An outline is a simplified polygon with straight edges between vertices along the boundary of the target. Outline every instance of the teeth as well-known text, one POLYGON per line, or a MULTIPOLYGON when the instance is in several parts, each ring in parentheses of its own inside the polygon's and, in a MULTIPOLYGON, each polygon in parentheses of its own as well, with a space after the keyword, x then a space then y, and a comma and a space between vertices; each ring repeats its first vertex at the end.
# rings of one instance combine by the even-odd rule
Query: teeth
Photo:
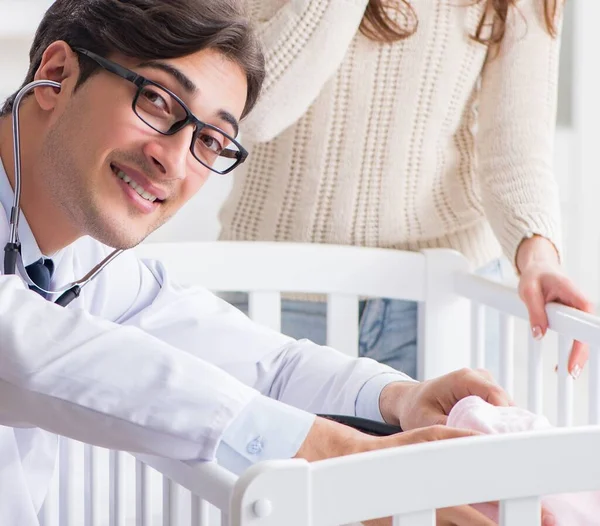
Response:
POLYGON ((114 173, 126 183, 130 185, 140 196, 147 200, 151 202, 155 202, 158 198, 143 189, 143 187, 139 185, 134 181, 126 174, 120 170, 114 173))

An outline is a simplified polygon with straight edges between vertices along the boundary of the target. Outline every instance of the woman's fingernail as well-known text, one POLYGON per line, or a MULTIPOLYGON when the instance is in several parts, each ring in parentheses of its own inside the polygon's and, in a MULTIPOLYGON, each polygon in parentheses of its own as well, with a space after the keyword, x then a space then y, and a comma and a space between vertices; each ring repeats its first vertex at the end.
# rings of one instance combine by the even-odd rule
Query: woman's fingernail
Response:
POLYGON ((532 329, 532 335, 534 340, 538 341, 542 339, 543 335, 541 327, 537 326, 534 326, 532 329))
POLYGON ((574 380, 578 379, 582 371, 582 368, 578 365, 580 364, 576 364, 573 368, 571 372, 571 375, 574 380))
POLYGON ((554 516, 546 514, 543 518, 542 522, 542 526, 555 526, 556 524, 556 522, 554 516))

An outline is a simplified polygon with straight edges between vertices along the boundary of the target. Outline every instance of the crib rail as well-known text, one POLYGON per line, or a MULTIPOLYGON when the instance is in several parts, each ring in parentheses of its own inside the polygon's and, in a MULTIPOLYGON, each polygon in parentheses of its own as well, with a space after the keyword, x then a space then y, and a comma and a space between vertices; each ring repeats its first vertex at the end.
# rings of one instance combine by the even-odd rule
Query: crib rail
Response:
POLYGON ((159 260, 167 266, 173 279, 182 284, 202 286, 216 292, 243 291, 249 295, 249 315, 255 321, 276 330, 281 329, 281 297, 287 293, 305 293, 322 295, 327 300, 327 344, 351 356, 358 356, 358 335, 359 331, 358 302, 360 298, 386 298, 419 302, 419 379, 431 378, 469 364, 469 337, 461 324, 469 312, 469 302, 454 292, 452 277, 456 272, 468 273, 468 263, 460 254, 449 250, 428 250, 418 253, 374 248, 313 244, 245 242, 204 242, 199 243, 147 243, 135 248, 139 257, 159 260))
MULTIPOLYGON (((285 526, 327 526, 395 515, 395 525, 408 526, 435 525, 435 509, 481 502, 502 501, 501 524, 505 526, 540 525, 540 496, 559 493, 600 490, 600 457, 594 453, 600 440, 600 428, 595 426, 502 436, 490 436, 401 447, 328 460, 311 464, 301 460, 290 460, 266 462, 254 466, 239 478, 215 464, 190 466, 182 462, 139 456, 137 466, 149 471, 152 467, 169 476, 160 513, 150 513, 154 507, 151 496, 137 490, 136 515, 111 517, 107 523, 99 512, 92 513, 86 508, 84 521, 80 521, 72 505, 65 508, 57 521, 42 524, 79 525, 123 524, 139 526, 204 526, 209 525, 208 500, 226 512, 220 518, 220 525, 285 526), (181 487, 203 497, 188 499, 189 512, 181 513, 181 487)), ((83 497, 74 493, 73 498, 83 497)))
MULTIPOLYGON (((493 282, 481 277, 466 272, 455 277, 455 290, 463 296, 468 298, 478 305, 486 305, 502 312, 507 315, 524 319, 528 318, 527 309, 520 299, 515 289, 509 286, 493 282)), ((569 339, 575 339, 588 343, 593 347, 600 347, 600 318, 563 305, 551 304, 546 307, 551 329, 569 339)))
POLYGON ((594 427, 546 432, 526 433, 509 436, 491 436, 432 443, 378 451, 309 464, 299 461, 282 461, 265 463, 255 466, 242 476, 235 489, 232 513, 233 524, 260 526, 280 525, 297 526, 305 525, 324 526, 395 515, 397 526, 435 526, 435 509, 480 502, 503 500, 501 523, 506 526, 539 525, 541 521, 540 496, 571 491, 588 491, 600 488, 600 458, 596 455, 589 457, 600 439, 600 428, 594 427), (257 508, 270 511, 262 516, 254 512, 257 508))
POLYGON ((328 300, 327 313, 327 344, 352 356, 358 356, 358 301, 360 297, 387 297, 420 301, 425 299, 425 270, 423 254, 377 249, 366 249, 358 247, 311 244, 246 242, 219 242, 215 243, 178 243, 144 244, 136 249, 139 256, 145 258, 160 259, 177 278, 180 283, 200 285, 216 292, 241 291, 248 293, 249 315, 254 321, 278 331, 281 329, 281 296, 286 293, 309 293, 326 295, 328 300))
MULTIPOLYGON (((491 499, 509 499, 503 507, 505 525, 537 524, 540 493, 600 488, 600 471, 592 445, 599 444, 600 427, 559 430, 546 434, 430 444, 312 464, 295 461, 268 463, 252 468, 239 479, 214 464, 200 466, 103 450, 61 438, 58 470, 40 516, 42 526, 211 526, 228 524, 261 526, 330 525, 397 513, 396 526, 434 526, 434 508, 491 499), (477 469, 491 459, 504 459, 481 472, 477 469), (489 474, 498 468, 503 475, 490 484, 489 474), (419 466, 436 466, 425 474, 419 466), (511 468, 520 476, 508 477, 511 468)), ((439 249, 416 254, 376 249, 306 245, 224 243, 142 245, 138 250, 140 256, 162 259, 177 282, 219 290, 250 291, 250 314, 257 322, 280 328, 282 292, 314 292, 328 296, 328 342, 351 355, 357 355, 358 302, 361 297, 384 297, 419 301, 419 353, 421 377, 426 378, 465 366, 485 366, 483 322, 491 309, 501 312, 501 347, 500 382, 511 392, 515 382, 515 323, 527 319, 527 312, 513 289, 470 274, 465 260, 455 253, 439 249)), ((589 424, 600 424, 600 319, 565 307, 549 305, 550 328, 560 336, 559 370, 557 384, 558 424, 569 427, 573 420, 573 381, 566 372, 568 349, 573 338, 592 344, 589 372, 589 424)), ((543 412, 546 348, 549 343, 530 340, 528 344, 527 404, 536 413, 543 412)))
MULTIPOLYGON (((574 404, 573 379, 567 372, 568 359, 573 340, 577 340, 589 344, 591 349, 588 370, 588 424, 600 424, 600 361, 598 351, 600 347, 600 318, 562 305, 550 304, 547 309, 550 331, 558 335, 558 360, 556 400, 558 409, 557 422, 559 426, 572 426, 574 404)), ((514 391, 513 375, 514 371, 514 319, 528 320, 528 314, 526 308, 513 288, 469 274, 458 274, 455 278, 456 292, 472 301, 471 327, 472 341, 471 367, 484 367, 483 337, 486 309, 495 309, 501 313, 501 330, 500 383, 509 393, 514 391)), ((528 345, 527 406, 532 412, 543 413, 543 370, 544 342, 536 341, 530 335, 528 345)))

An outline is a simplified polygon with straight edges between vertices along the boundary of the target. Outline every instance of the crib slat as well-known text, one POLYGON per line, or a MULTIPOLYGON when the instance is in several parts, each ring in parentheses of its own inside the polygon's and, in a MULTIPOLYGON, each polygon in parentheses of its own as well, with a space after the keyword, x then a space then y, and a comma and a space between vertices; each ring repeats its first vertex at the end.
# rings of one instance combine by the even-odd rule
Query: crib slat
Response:
POLYGON ((257 323, 265 326, 277 331, 281 331, 281 294, 278 292, 248 292, 248 316, 257 323))
POLYGON ((600 348, 590 348, 589 366, 589 418, 589 425, 596 425, 600 424, 600 348))
POLYGON ((393 526, 435 526, 436 522, 436 514, 435 510, 428 510, 430 511, 425 511, 402 515, 398 515, 394 516, 393 521, 393 526))
POLYGON ((59 524, 62 526, 70 526, 72 523, 72 508, 71 504, 73 501, 71 498, 73 474, 74 452, 74 443, 69 439, 60 436, 59 443, 59 524))
POLYGON ((281 296, 279 292, 263 292, 255 291, 248 294, 249 307, 249 317, 256 322, 277 331, 281 331, 281 296))
POLYGON ((504 313, 500 313, 500 375, 499 380, 500 384, 509 394, 513 395, 514 373, 514 318, 504 313))
POLYGON ((358 309, 358 299, 355 295, 332 294, 328 296, 327 311, 327 344, 332 347, 353 357, 358 357, 359 326, 358 309))
POLYGON ((172 489, 173 483, 167 477, 163 476, 162 479, 163 498, 162 517, 162 526, 171 526, 172 506, 172 489))
POLYGON ((529 337, 528 360, 528 409, 532 412, 538 414, 542 414, 543 408, 543 347, 541 341, 537 341, 531 336, 529 337))
POLYGON ((179 486, 164 475, 162 479, 163 485, 163 508, 162 513, 163 521, 162 526, 179 526, 180 523, 178 514, 180 503, 180 499, 181 495, 179 486))
POLYGON ((151 484, 149 468, 143 463, 136 459, 136 526, 150 526, 151 522, 151 484))
POLYGON ((191 500, 191 526, 209 526, 209 513, 210 511, 208 502, 195 495, 192 495, 191 500))
POLYGON ((95 483, 95 472, 96 468, 95 455, 93 446, 86 444, 84 447, 84 522, 85 526, 95 526, 96 522, 97 510, 95 504, 95 500, 97 489, 95 483))
POLYGON ((471 363, 474 368, 485 368, 485 306, 473 301, 471 308, 471 328, 472 332, 471 349, 471 363))
POLYGON ((124 520, 125 510, 123 506, 124 500, 122 480, 122 453, 110 450, 109 455, 109 526, 123 526, 124 520))
POLYGON ((558 426, 567 427, 572 425, 573 407, 573 379, 568 372, 568 360, 573 341, 565 337, 561 336, 559 340, 558 381, 557 400, 558 411, 557 420, 558 426))
POLYGON ((516 499, 500 502, 500 526, 519 526, 523 525, 532 526, 541 526, 541 505, 539 497, 532 497, 528 498, 516 499))

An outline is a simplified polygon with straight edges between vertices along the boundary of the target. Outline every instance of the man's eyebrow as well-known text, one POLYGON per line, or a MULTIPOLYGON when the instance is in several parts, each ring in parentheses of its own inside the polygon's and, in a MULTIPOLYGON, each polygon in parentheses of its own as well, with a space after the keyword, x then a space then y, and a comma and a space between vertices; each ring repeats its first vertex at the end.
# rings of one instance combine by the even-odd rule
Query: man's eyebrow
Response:
POLYGON ((234 132, 233 136, 236 138, 239 132, 239 124, 238 122, 232 114, 224 110, 220 110, 218 113, 218 117, 222 120, 228 123, 234 128, 234 132))
MULTIPOLYGON (((145 67, 158 69, 167 73, 173 77, 184 89, 188 93, 194 95, 199 91, 197 87, 191 79, 178 69, 170 64, 153 60, 144 62, 137 66, 141 68, 145 67)), ((218 117, 232 126, 234 130, 234 137, 237 137, 239 130, 239 124, 236 118, 229 112, 221 109, 218 113, 218 117)))
POLYGON ((196 94, 198 89, 194 82, 181 71, 168 63, 153 60, 144 62, 138 65, 139 68, 147 67, 161 70, 172 76, 183 88, 188 94, 196 94))

